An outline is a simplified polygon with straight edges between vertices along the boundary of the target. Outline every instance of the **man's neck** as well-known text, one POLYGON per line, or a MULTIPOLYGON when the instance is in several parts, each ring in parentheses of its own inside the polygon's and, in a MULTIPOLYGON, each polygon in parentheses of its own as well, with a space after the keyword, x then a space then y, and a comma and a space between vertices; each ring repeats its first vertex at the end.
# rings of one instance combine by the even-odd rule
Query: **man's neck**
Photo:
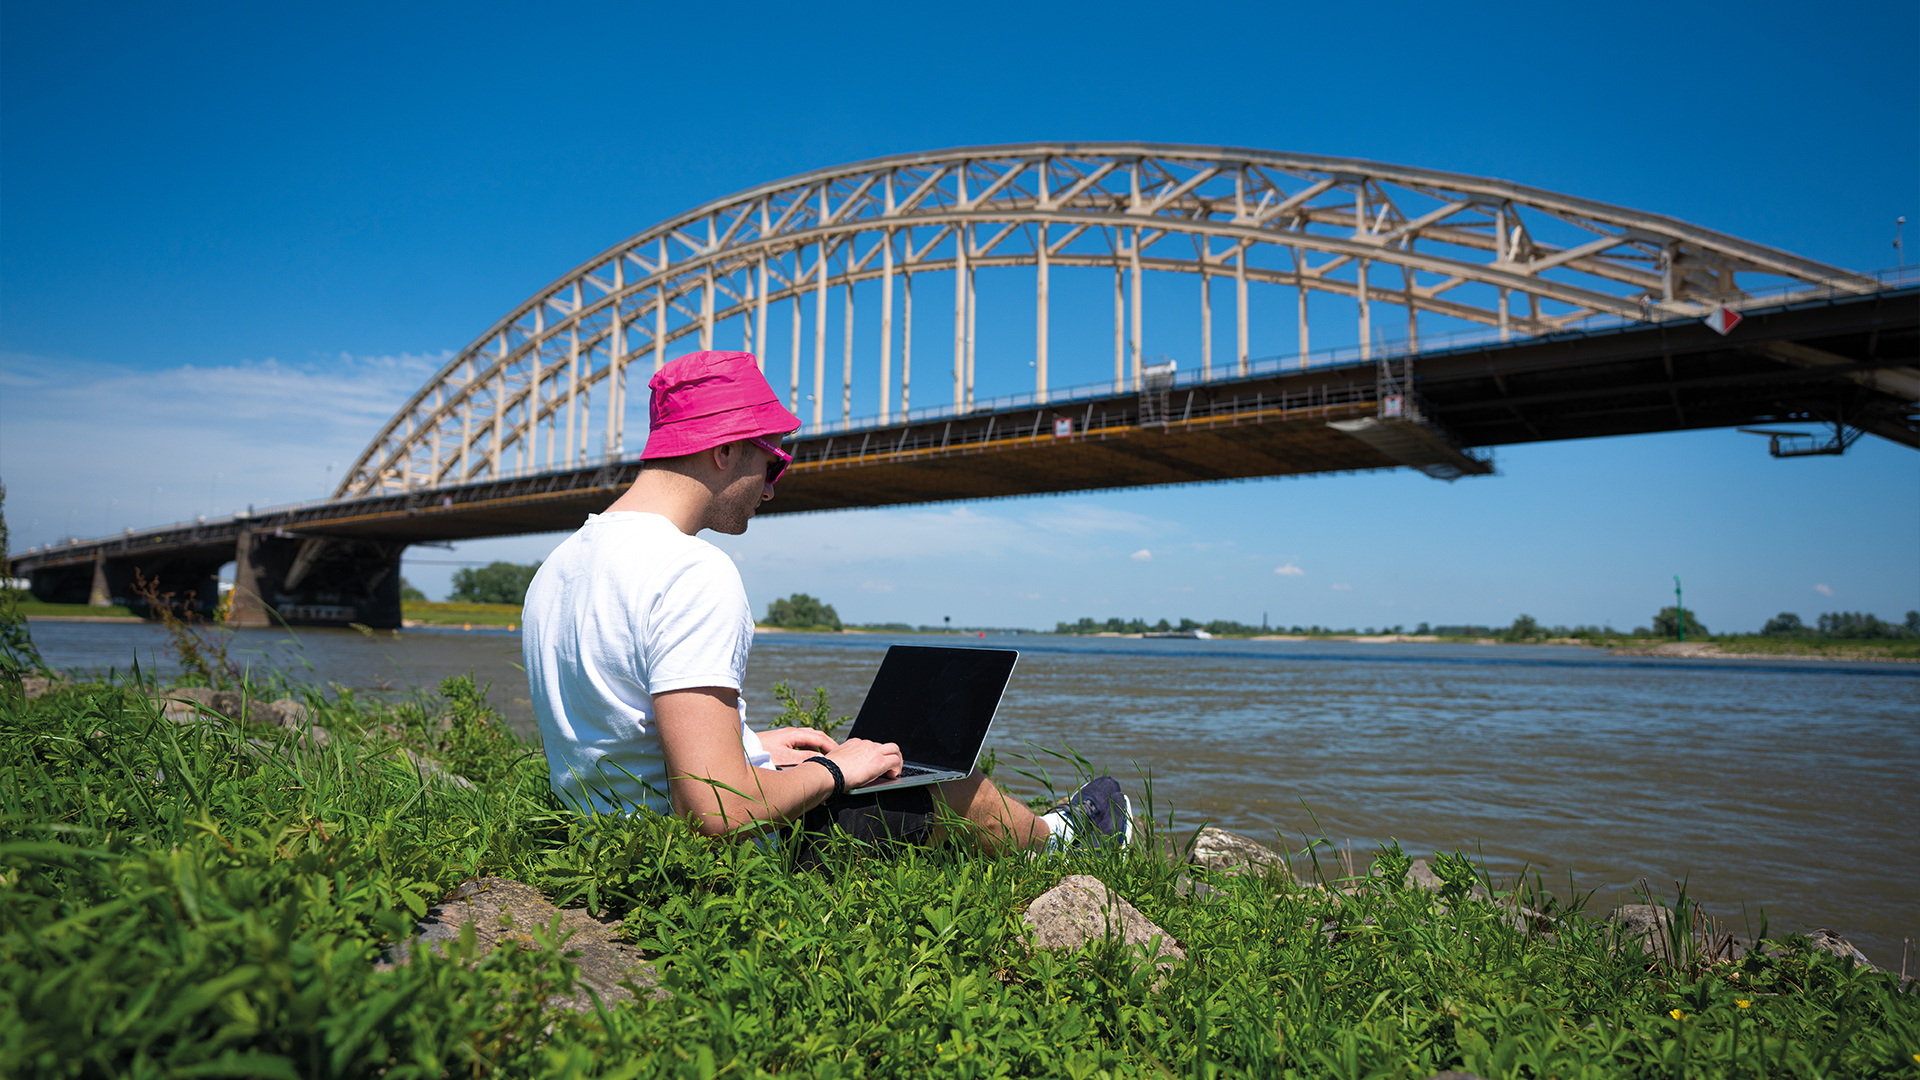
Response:
POLYGON ((656 514, 666 518, 682 533, 693 536, 706 527, 707 512, 713 496, 707 487, 692 478, 665 468, 643 468, 627 491, 607 507, 607 512, 628 511, 656 514))

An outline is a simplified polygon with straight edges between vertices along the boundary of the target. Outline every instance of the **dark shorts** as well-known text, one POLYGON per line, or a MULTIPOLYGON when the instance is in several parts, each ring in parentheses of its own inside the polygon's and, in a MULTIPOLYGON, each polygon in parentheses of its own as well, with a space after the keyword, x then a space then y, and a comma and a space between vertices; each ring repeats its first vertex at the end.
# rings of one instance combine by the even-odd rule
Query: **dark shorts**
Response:
POLYGON ((825 840, 837 832, 874 848, 874 854, 893 855, 908 847, 923 847, 931 845, 935 820, 934 786, 930 785, 871 794, 852 793, 831 798, 809 810, 800 823, 800 863, 807 867, 821 862, 825 840))

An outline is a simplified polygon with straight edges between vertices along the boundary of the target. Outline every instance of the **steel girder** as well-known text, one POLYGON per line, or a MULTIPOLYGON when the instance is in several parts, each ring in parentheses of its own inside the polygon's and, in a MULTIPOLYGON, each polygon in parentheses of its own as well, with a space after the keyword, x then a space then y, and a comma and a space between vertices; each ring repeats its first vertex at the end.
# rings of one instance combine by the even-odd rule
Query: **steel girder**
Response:
MULTIPOLYGON (((1247 282, 1283 286, 1298 293, 1301 362, 1309 353, 1308 293, 1319 292, 1353 299, 1363 357, 1375 342, 1374 306, 1401 309, 1407 350, 1417 349, 1421 311, 1522 336, 1545 333, 1605 317, 1630 322, 1702 315, 1716 306, 1740 307, 1760 288, 1861 294, 1882 288, 1877 280, 1672 219, 1498 180, 1365 161, 1242 149, 1135 143, 1035 143, 895 156, 811 173, 730 195, 655 225, 579 265, 514 309, 451 360, 389 420, 344 476, 335 498, 427 489, 622 455, 627 367, 636 360, 657 370, 671 342, 691 336, 710 349, 725 323, 738 323, 739 345, 768 361, 773 304, 786 302, 791 316, 790 406, 801 405, 801 305, 813 302, 811 430, 826 426, 828 295, 838 288, 846 306, 839 424, 851 422, 853 282, 882 281, 880 421, 893 413, 894 285, 905 293, 898 409, 910 404, 912 278, 937 271, 954 275, 952 399, 946 411, 963 413, 972 407, 974 276, 980 269, 1036 268, 1036 398, 1047 400, 1047 275, 1053 266, 1112 268, 1116 287, 1114 389, 1119 390, 1140 378, 1141 274, 1148 271, 1198 274, 1235 282, 1235 374, 1247 372, 1247 282)), ((1203 369, 1212 371, 1211 288, 1202 286, 1203 369)))

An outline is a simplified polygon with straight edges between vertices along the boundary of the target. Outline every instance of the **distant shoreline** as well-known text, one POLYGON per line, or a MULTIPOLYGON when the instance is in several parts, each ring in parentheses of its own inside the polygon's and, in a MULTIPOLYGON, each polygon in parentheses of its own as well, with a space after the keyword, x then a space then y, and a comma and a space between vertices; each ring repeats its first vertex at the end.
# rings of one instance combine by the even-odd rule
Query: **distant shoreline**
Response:
MULTIPOLYGON (((1468 638, 1402 634, 1352 635, 1263 634, 1250 636, 1214 635, 1210 641, 1329 642, 1364 644, 1446 644, 1492 646, 1523 645, 1577 647, 1624 657, 1718 660, 1779 660, 1851 663, 1917 664, 1920 657, 1888 655, 1869 646, 1838 645, 1824 651, 1749 651, 1715 641, 1601 644, 1571 637, 1513 641, 1485 637, 1468 638)), ((517 629, 517 607, 513 613, 476 611, 432 619, 404 619, 404 629, 517 629)), ((759 624, 755 633, 835 633, 858 635, 905 633, 913 635, 977 639, 979 631, 891 631, 849 626, 837 631, 826 628, 785 628, 759 624)), ((148 624, 149 620, 125 614, 26 614, 29 623, 73 623, 148 624)), ((1025 631, 1018 636, 1142 639, 1144 634, 1104 631, 1088 634, 1058 634, 1042 631, 1025 631)))

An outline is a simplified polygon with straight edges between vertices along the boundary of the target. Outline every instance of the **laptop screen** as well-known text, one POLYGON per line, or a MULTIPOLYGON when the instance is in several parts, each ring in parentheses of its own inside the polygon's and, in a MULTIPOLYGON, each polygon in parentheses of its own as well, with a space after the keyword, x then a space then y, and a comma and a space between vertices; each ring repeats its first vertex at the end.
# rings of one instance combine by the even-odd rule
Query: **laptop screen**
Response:
POLYGON ((893 645, 888 651, 848 736, 899 744, 906 759, 922 765, 964 771, 973 768, 1019 653, 1014 650, 893 645))

